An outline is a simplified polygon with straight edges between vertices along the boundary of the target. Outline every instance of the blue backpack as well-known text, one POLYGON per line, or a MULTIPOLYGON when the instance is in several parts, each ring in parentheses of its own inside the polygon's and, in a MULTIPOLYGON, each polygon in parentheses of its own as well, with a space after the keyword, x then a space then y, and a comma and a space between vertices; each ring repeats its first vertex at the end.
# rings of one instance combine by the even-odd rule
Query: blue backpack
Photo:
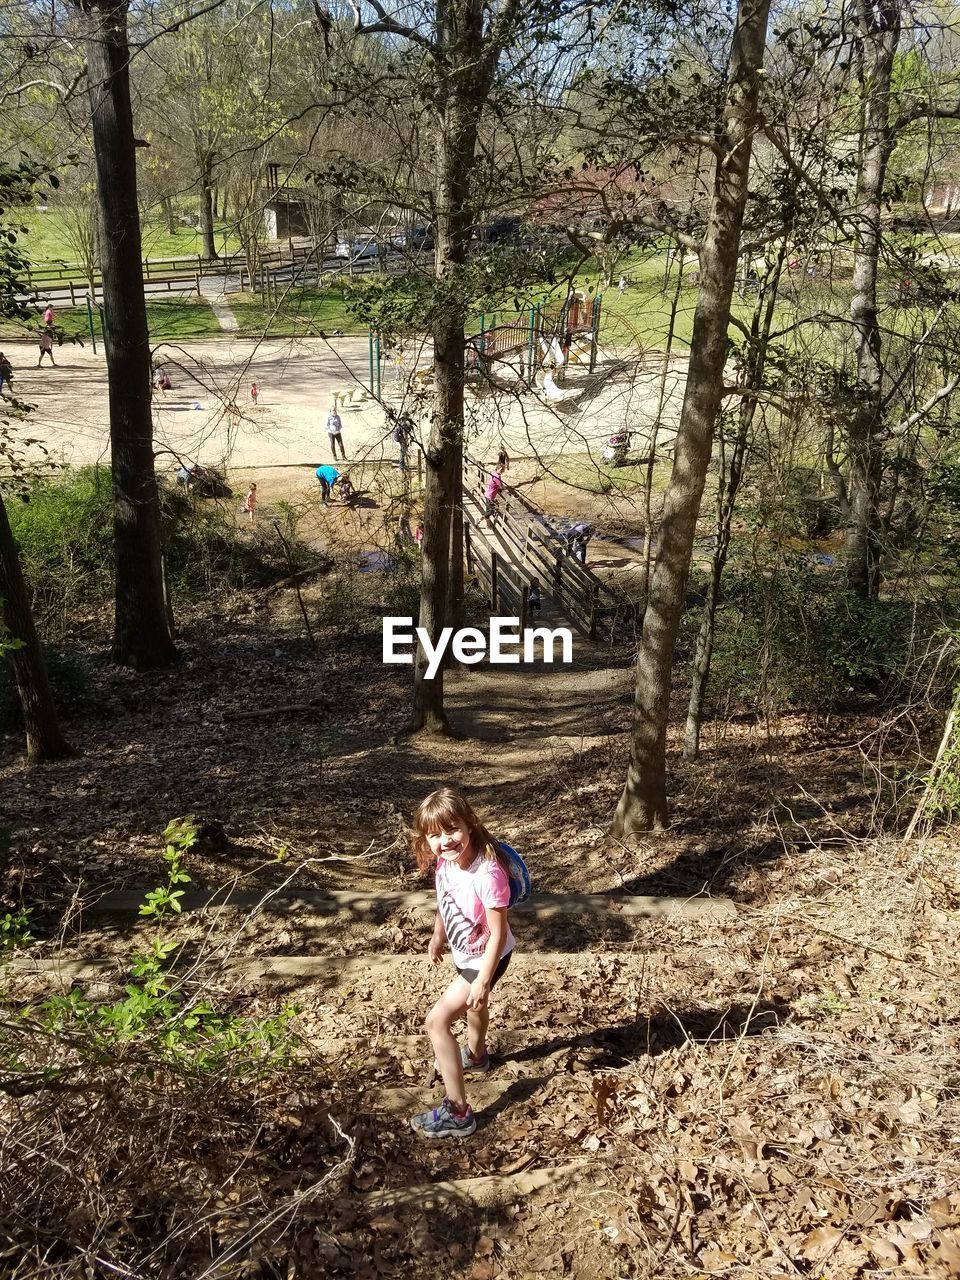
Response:
POLYGON ((528 900, 531 895, 532 887, 531 878, 527 867, 523 859, 517 851, 503 841, 498 841, 497 846, 504 859, 508 876, 510 881, 510 893, 509 908, 513 907, 528 900))

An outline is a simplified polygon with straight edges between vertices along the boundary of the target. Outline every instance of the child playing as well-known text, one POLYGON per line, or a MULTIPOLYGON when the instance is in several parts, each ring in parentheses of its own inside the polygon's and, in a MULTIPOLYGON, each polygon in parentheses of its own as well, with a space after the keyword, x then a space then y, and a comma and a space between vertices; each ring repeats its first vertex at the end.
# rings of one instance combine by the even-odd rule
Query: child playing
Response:
POLYGON ((315 473, 321 488, 321 501, 324 506, 328 505, 333 489, 340 478, 340 473, 331 465, 322 465, 317 468, 315 473))
POLYGON ((541 607, 541 590, 539 582, 537 578, 533 578, 530 583, 528 590, 528 612, 539 614, 541 607))
POLYGON ((39 333, 39 355, 37 367, 41 365, 44 355, 49 355, 50 363, 56 367, 56 363, 53 357, 53 338, 51 330, 45 329, 39 333))
POLYGON ((428 1014, 425 1025, 446 1090, 441 1106, 412 1117, 412 1128, 427 1138, 468 1136, 477 1129, 474 1114, 467 1101, 463 1078, 488 1073, 491 1065, 486 1045, 489 993, 507 968, 515 943, 507 918, 511 887, 502 853, 467 801, 450 787, 429 794, 419 806, 414 817, 412 847, 419 867, 425 871, 434 864, 438 909, 427 953, 432 964, 439 965, 448 946, 458 974, 428 1014), (466 1014, 467 1045, 460 1047, 452 1032, 451 1025, 466 1014))
POLYGON ((242 509, 243 513, 249 515, 251 526, 253 525, 255 509, 257 501, 257 486, 256 482, 251 482, 242 509))
POLYGON ((250 388, 250 394, 253 404, 256 405, 258 400, 259 390, 257 383, 253 382, 250 388))
POLYGON ((503 485, 503 466, 498 464, 489 477, 485 492, 485 517, 488 524, 492 523, 495 514, 497 500, 503 485))

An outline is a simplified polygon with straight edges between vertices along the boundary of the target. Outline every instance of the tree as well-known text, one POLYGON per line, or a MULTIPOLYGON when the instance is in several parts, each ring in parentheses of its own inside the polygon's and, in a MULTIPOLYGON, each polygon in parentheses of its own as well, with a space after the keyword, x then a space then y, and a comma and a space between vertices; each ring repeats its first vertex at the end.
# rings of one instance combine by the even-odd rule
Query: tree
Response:
POLYGON ((39 763, 72 755, 73 751, 61 732, 40 645, 29 604, 17 547, 12 534, 2 493, 0 493, 0 600, 8 641, 0 635, 0 653, 6 650, 13 666, 25 728, 28 762, 39 763))
MULTIPOLYGON (((602 6, 589 0, 562 6, 525 6, 517 0, 488 5, 479 0, 446 0, 429 8, 416 28, 387 12, 376 0, 367 5, 358 0, 353 5, 356 34, 386 38, 372 67, 358 67, 380 108, 356 92, 386 153, 385 126, 395 120, 397 149, 391 171, 368 151, 366 165, 349 168, 350 190, 361 193, 368 218, 375 201, 385 217, 394 209, 432 224, 436 252, 432 288, 412 271, 404 285, 422 301, 434 357, 434 390, 430 431, 425 447, 424 541, 420 623, 435 643, 444 626, 459 619, 463 593, 462 472, 465 426, 466 324, 470 310, 485 296, 500 307, 506 288, 527 283, 533 273, 517 252, 503 254, 498 272, 491 252, 484 258, 471 239, 486 210, 528 203, 543 175, 523 169, 526 146, 517 144, 515 107, 525 68, 539 59, 565 61, 569 80, 577 49, 591 38, 590 16, 602 6)), ((423 652, 415 660, 411 729, 416 731, 448 733, 442 672, 428 682, 423 652)), ((388 310, 396 291, 388 284, 383 290, 388 310)), ((528 129, 524 114, 517 129, 528 129)), ((544 272, 538 263, 541 294, 544 272)))
MULTIPOLYGON (((73 753, 61 732, 45 665, 30 606, 17 547, 10 527, 3 495, 0 490, 0 605, 5 633, 0 635, 0 653, 9 656, 13 666, 26 734, 28 760, 33 763, 61 758, 73 753)), ((0 316, 22 318, 24 308, 15 300, 26 265, 17 245, 17 231, 0 218, 0 316)), ((40 175, 25 162, 15 169, 0 161, 0 212, 12 204, 23 204, 28 200, 40 175)), ((0 423, 0 459, 9 481, 21 482, 24 472, 23 459, 13 439, 9 416, 23 417, 27 408, 15 403, 0 423)))
POLYGON ((114 662, 139 669, 164 666, 175 660, 176 650, 170 630, 161 547, 159 498, 155 474, 152 431, 150 348, 143 287, 141 234, 137 196, 136 147, 130 97, 130 51, 127 32, 128 0, 74 0, 84 16, 92 126, 100 211, 104 309, 104 332, 109 391, 111 454, 114 500, 115 596, 114 662))
POLYGON ((722 120, 715 143, 714 185, 706 231, 700 254, 700 286, 695 313, 689 368, 671 475, 665 496, 658 551, 645 612, 638 662, 631 754, 624 788, 614 819, 613 832, 618 838, 665 825, 668 817, 666 790, 666 733, 670 707, 672 665, 702 496, 712 450, 714 428, 723 396, 727 337, 748 184, 770 0, 741 0, 731 47, 722 120))

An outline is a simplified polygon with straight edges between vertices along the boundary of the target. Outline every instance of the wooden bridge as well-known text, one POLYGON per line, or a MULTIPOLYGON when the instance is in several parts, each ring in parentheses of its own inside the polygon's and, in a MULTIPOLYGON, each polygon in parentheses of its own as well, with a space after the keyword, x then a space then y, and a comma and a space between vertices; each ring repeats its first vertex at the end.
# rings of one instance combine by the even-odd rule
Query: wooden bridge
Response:
POLYGON ((636 605, 611 589, 574 555, 570 540, 560 531, 551 526, 545 515, 505 482, 497 500, 493 522, 486 522, 484 493, 489 470, 473 459, 465 459, 464 481, 464 539, 467 568, 482 587, 493 611, 519 617, 521 629, 529 624, 528 595, 531 580, 539 579, 545 612, 551 604, 581 634, 592 641, 614 638, 619 624, 633 618, 636 605))

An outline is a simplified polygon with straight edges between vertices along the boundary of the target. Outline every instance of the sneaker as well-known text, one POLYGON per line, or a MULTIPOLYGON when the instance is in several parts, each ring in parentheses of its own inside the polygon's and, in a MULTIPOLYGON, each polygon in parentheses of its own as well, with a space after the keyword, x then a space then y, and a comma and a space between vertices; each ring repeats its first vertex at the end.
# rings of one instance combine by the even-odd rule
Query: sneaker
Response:
POLYGON ((491 1060, 488 1052, 480 1060, 474 1059, 468 1046, 461 1046, 461 1060, 464 1077, 483 1075, 488 1073, 491 1069, 491 1060))
POLYGON ((413 1116, 411 1120, 412 1128, 423 1136, 432 1139, 436 1138, 463 1137, 473 1134, 476 1129, 476 1121, 473 1109, 468 1106, 463 1116, 458 1116, 453 1112, 449 1100, 445 1098, 438 1108, 413 1116))

